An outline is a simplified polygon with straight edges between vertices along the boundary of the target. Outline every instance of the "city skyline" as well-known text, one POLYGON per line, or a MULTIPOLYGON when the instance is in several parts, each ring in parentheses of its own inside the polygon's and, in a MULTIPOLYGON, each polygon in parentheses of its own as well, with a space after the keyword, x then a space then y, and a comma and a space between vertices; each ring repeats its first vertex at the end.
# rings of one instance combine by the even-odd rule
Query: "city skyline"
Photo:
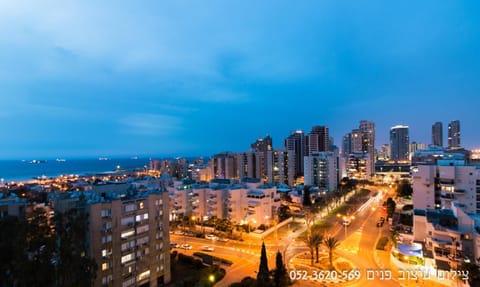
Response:
POLYGON ((397 125, 409 126, 410 141, 431 144, 431 127, 436 122, 443 122, 443 143, 447 142, 447 124, 457 119, 461 124, 461 146, 471 149, 480 146, 480 139, 476 130, 476 108, 480 103, 479 91, 480 55, 474 52, 480 48, 480 21, 475 13, 480 4, 475 2, 439 4, 435 2, 394 4, 375 1, 366 4, 340 3, 335 1, 294 3, 282 2, 251 3, 235 2, 226 3, 146 2, 139 6, 89 2, 68 3, 0 2, 0 125, 3 135, 0 145, 0 158, 61 157, 158 155, 179 156, 207 156, 223 151, 245 152, 255 140, 268 134, 273 138, 273 147, 281 147, 291 131, 301 129, 307 134, 313 126, 327 126, 338 148, 344 135, 357 127, 360 119, 375 122, 376 148, 389 142, 389 129, 397 125))

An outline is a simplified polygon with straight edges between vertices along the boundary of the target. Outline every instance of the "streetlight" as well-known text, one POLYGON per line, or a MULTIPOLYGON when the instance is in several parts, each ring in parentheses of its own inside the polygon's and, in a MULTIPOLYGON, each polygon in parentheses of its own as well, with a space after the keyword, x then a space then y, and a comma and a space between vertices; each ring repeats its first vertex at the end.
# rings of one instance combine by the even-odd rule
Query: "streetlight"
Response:
POLYGON ((349 216, 347 215, 337 214, 337 217, 342 218, 343 220, 342 224, 344 225, 345 237, 345 241, 347 237, 347 228, 349 224, 350 226, 351 221, 355 219, 355 216, 353 215, 349 216))

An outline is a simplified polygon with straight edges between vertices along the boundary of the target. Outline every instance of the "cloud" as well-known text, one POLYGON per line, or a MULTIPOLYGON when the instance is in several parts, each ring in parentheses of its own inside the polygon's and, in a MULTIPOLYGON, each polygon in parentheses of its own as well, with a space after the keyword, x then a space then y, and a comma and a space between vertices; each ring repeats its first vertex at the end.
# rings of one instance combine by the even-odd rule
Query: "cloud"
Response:
POLYGON ((150 114, 134 114, 126 116, 119 121, 122 126, 122 131, 132 135, 145 136, 151 137, 154 136, 169 136, 174 134, 182 129, 181 122, 180 118, 168 115, 150 114))

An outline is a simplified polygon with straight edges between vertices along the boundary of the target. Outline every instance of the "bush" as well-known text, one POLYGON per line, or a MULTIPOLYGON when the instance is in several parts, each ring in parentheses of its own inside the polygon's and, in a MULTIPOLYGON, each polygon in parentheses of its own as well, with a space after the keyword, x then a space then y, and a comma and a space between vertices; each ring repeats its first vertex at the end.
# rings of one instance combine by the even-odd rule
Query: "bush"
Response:
POLYGON ((191 266, 198 270, 199 268, 200 270, 203 266, 203 264, 202 260, 196 259, 195 258, 191 256, 185 255, 183 253, 179 253, 178 256, 179 261, 183 263, 191 266))
POLYGON ((229 260, 211 255, 206 253, 200 252, 196 252, 192 255, 202 258, 203 262, 207 263, 208 264, 212 264, 213 262, 217 262, 222 264, 229 265, 229 266, 233 264, 233 262, 229 260))
POLYGON ((413 205, 411 204, 406 204, 408 205, 404 205, 402 208, 403 211, 406 211, 413 210, 413 205))
POLYGON ((378 241, 376 247, 377 250, 385 250, 385 246, 386 246, 389 240, 387 237, 381 237, 378 241))
POLYGON ((399 221, 399 223, 405 225, 409 226, 413 226, 413 215, 405 214, 400 214, 399 221))

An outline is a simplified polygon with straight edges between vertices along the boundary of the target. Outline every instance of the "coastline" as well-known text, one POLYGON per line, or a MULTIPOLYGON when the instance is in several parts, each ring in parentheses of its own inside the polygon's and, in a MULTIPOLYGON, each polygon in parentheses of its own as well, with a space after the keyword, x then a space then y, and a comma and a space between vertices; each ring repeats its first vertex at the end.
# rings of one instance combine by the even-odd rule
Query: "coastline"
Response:
POLYGON ((16 183, 34 183, 38 180, 56 178, 63 175, 72 176, 70 175, 86 176, 90 175, 115 172, 117 170, 128 171, 132 171, 144 168, 149 165, 150 158, 114 158, 106 160, 97 159, 69 159, 64 161, 48 160, 38 163, 30 163, 29 161, 15 160, 0 160, 0 185, 13 182, 16 183))

